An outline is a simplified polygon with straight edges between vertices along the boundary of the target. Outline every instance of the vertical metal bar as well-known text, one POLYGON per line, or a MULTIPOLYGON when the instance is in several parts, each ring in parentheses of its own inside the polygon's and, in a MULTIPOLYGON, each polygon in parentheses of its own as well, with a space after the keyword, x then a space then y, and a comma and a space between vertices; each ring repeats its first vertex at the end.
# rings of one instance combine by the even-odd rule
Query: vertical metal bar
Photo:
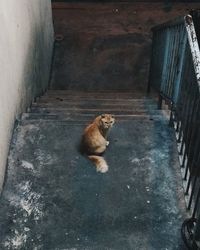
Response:
MULTIPOLYGON (((182 91, 181 98, 181 103, 179 100, 179 105, 181 105, 181 107, 179 107, 179 111, 180 109, 181 111, 179 115, 181 120, 181 127, 180 129, 182 137, 180 153, 181 155, 183 152, 183 148, 185 140, 185 127, 187 123, 189 113, 188 112, 188 111, 190 107, 190 99, 188 99, 188 95, 189 97, 192 89, 189 81, 191 77, 191 65, 189 60, 188 59, 184 61, 186 62, 184 69, 184 74, 182 77, 182 84, 181 93, 182 91)), ((187 55, 189 55, 188 52, 187 55)), ((190 59, 192 58, 190 57, 189 57, 190 59)))
MULTIPOLYGON (((189 211, 191 208, 193 197, 194 196, 197 182, 199 173, 199 171, 197 171, 194 177, 194 179, 192 185, 191 193, 189 199, 188 206, 189 211)), ((190 184, 189 184, 186 190, 186 193, 188 193, 189 188, 190 184)), ((190 178, 190 182, 191 184, 192 175, 191 173, 190 178)), ((198 162, 199 164, 199 161, 198 162)))
POLYGON ((175 129, 177 133, 179 130, 180 126, 180 122, 181 121, 177 120, 176 129, 175 129))
POLYGON ((170 96, 168 94, 169 90, 169 86, 172 70, 173 55, 174 51, 175 37, 174 27, 171 27, 169 30, 170 37, 169 44, 169 50, 167 60, 166 70, 164 71, 166 71, 165 75, 166 73, 165 85, 163 87, 162 91, 166 97, 167 96, 170 100, 170 96))
POLYGON ((173 97, 173 101, 176 105, 177 102, 181 80, 182 73, 183 69, 184 59, 186 55, 185 51, 187 42, 187 38, 184 26, 182 26, 182 35, 180 43, 179 54, 179 65, 177 65, 177 76, 174 81, 173 97))
POLYGON ((197 195, 195 202, 194 209, 193 210, 192 217, 195 218, 198 207, 200 194, 200 187, 199 187, 197 195))
POLYGON ((196 116, 193 122, 195 125, 195 126, 192 130, 190 148, 189 155, 191 150, 193 153, 192 157, 189 158, 190 162, 191 160, 191 165, 190 174, 186 189, 186 193, 188 193, 190 186, 192 187, 191 193, 190 195, 188 207, 190 209, 194 193, 195 193, 196 182, 198 178, 200 171, 200 169, 198 166, 200 163, 200 154, 199 150, 200 142, 200 136, 199 123, 197 123, 197 120, 199 116, 199 97, 198 100, 198 105, 196 113, 196 116), (193 148, 191 145, 194 145, 193 148), (196 169, 197 167, 199 168, 197 169, 196 169), (193 181, 191 180, 194 179, 193 181))
POLYGON ((195 105, 193 94, 197 95, 198 93, 199 92, 194 93, 194 87, 192 83, 189 85, 191 86, 190 91, 188 94, 188 99, 189 99, 187 108, 187 112, 188 112, 185 120, 186 120, 184 127, 183 134, 184 132, 183 141, 182 145, 185 144, 185 150, 188 157, 188 160, 185 171, 185 175, 184 179, 187 180, 188 171, 191 164, 191 162, 189 156, 189 149, 190 137, 188 137, 188 133, 190 126, 190 124, 193 118, 194 113, 195 105))
POLYGON ((166 75, 168 64, 168 57, 170 49, 170 41, 171 35, 169 29, 167 29, 165 30, 166 34, 165 47, 165 51, 164 55, 163 64, 162 76, 161 81, 161 92, 165 93, 165 88, 164 90, 166 83, 166 79, 167 75, 166 75))
POLYGON ((198 215, 198 217, 195 229, 194 238, 195 242, 198 243, 196 242, 200 243, 200 215, 198 215))
POLYGON ((147 90, 147 94, 149 94, 150 93, 153 81, 153 76, 152 72, 153 74, 153 70, 154 54, 155 45, 156 41, 155 36, 155 32, 153 33, 152 42, 151 51, 151 55, 150 59, 151 57, 150 63, 149 74, 148 81, 147 90))
POLYGON ((174 86, 173 85, 175 84, 174 79, 177 71, 177 67, 178 53, 179 46, 178 46, 180 42, 180 37, 179 33, 180 25, 174 27, 174 39, 173 52, 172 57, 171 70, 168 89, 167 95, 169 96, 172 101, 173 101, 173 96, 172 94, 174 86))

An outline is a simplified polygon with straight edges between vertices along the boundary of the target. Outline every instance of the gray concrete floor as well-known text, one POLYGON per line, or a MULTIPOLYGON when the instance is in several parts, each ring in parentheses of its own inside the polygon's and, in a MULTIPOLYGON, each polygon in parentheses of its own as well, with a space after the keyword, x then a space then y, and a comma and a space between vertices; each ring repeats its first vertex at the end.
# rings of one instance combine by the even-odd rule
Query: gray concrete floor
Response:
POLYGON ((27 249, 62 250, 66 249, 89 250, 181 250, 185 249, 180 236, 180 230, 181 224, 185 217, 185 207, 179 171, 178 158, 173 130, 168 127, 168 122, 161 115, 159 119, 151 119, 139 117, 130 119, 126 121, 118 121, 110 134, 110 144, 105 156, 109 166, 109 171, 105 174, 97 173, 93 165, 78 152, 78 144, 86 121, 78 121, 70 122, 58 120, 39 119, 35 120, 25 119, 19 123, 14 133, 8 163, 7 177, 0 203, 0 223, 1 227, 0 242, 0 249, 27 249))

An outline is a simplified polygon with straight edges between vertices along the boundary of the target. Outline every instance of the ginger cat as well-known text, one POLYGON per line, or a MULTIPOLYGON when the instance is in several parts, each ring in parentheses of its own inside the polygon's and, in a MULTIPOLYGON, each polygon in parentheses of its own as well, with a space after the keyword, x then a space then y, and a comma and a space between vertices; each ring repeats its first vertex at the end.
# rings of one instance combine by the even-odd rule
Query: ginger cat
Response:
POLYGON ((84 131, 82 139, 82 148, 84 152, 87 156, 96 166, 97 173, 98 172, 104 173, 108 171, 108 166, 106 162, 102 156, 99 156, 107 149, 105 148, 109 145, 109 141, 107 141, 107 138, 108 132, 113 125, 115 121, 114 117, 112 115, 108 114, 103 114, 101 115, 96 117, 92 123, 88 125, 84 131))

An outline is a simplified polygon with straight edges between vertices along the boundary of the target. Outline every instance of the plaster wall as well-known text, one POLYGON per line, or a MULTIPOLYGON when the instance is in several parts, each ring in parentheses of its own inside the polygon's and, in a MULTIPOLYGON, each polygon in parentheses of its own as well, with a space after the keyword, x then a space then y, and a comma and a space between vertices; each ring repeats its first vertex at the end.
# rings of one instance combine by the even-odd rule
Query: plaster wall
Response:
POLYGON ((1 32, 0 41, 0 190, 2 189, 9 146, 10 141, 15 120, 31 103, 34 97, 39 96, 46 88, 48 84, 51 63, 53 44, 53 28, 52 21, 51 0, 2 0, 0 3, 0 28, 1 32))

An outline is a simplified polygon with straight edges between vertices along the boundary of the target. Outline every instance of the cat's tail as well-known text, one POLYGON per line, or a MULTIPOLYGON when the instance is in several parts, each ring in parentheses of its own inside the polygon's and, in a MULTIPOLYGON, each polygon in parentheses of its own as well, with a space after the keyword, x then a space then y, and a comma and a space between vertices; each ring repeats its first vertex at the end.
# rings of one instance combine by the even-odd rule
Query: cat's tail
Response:
POLYGON ((88 157, 96 166, 96 168, 97 172, 106 173, 108 171, 108 167, 107 163, 103 157, 94 155, 89 155, 88 157))

